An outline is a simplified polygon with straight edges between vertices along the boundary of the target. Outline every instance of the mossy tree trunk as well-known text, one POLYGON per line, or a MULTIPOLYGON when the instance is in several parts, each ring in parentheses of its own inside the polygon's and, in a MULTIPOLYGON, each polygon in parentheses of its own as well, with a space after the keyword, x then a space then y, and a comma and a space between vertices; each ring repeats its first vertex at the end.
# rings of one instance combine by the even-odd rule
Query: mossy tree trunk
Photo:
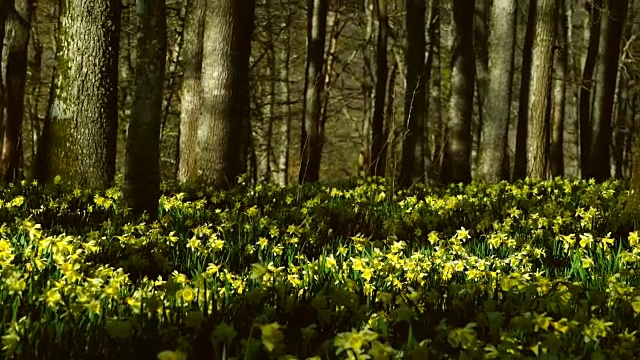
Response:
POLYGON ((115 171, 117 128, 118 124, 117 95, 119 37, 121 0, 61 0, 56 52, 56 63, 48 112, 34 170, 37 178, 46 182, 52 181, 58 175, 80 187, 103 188, 112 185, 115 171))

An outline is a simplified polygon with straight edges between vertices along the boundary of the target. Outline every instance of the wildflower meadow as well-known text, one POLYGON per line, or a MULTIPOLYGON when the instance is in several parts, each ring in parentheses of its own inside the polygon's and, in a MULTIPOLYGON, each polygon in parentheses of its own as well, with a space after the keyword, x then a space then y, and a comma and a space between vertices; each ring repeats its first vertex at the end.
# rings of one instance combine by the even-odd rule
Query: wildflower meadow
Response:
POLYGON ((47 186, 26 182, 0 189, 0 309, 1 357, 9 359, 308 359, 633 359, 639 355, 640 301, 640 233, 620 220, 629 194, 626 183, 611 181, 601 184, 563 179, 442 187, 421 185, 400 191, 381 179, 361 179, 338 185, 306 185, 301 187, 243 186, 225 192, 164 190, 158 219, 135 219, 124 208, 119 187, 100 192, 69 188, 61 182, 47 186))

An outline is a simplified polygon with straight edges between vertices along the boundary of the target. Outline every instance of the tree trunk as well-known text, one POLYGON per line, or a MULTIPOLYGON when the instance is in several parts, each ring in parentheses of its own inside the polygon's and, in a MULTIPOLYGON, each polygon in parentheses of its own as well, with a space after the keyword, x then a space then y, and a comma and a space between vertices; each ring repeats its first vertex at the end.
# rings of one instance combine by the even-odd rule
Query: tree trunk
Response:
POLYGON ((184 72, 181 93, 180 129, 179 144, 178 182, 182 184, 194 184, 198 179, 196 149, 199 120, 202 113, 202 65, 204 30, 204 24, 206 4, 206 0, 188 0, 186 14, 184 32, 183 64, 184 72))
POLYGON ((531 0, 529 3, 528 16, 523 47, 519 98, 515 152, 515 160, 512 180, 524 179, 527 175, 527 144, 529 129, 528 113, 529 109, 529 94, 531 78, 532 54, 532 50, 534 38, 537 0, 531 0))
MULTIPOLYGON (((7 97, 6 90, 4 87, 4 78, 5 70, 4 57, 2 57, 5 40, 5 32, 8 14, 13 11, 13 1, 0 1, 0 126, 4 125, 5 108, 5 104, 7 101, 7 97)), ((0 129, 0 132, 4 130, 0 129)))
POLYGON ((431 5, 428 36, 431 50, 433 54, 433 63, 432 67, 435 69, 430 77, 430 90, 426 95, 431 97, 429 113, 429 123, 432 124, 432 135, 430 139, 433 143, 432 152, 432 157, 429 163, 430 169, 427 169, 430 180, 439 180, 440 176, 439 174, 444 150, 443 145, 442 87, 442 53, 440 39, 440 23, 441 19, 440 12, 440 0, 432 0, 431 5))
POLYGON ((556 30, 557 14, 558 10, 556 0, 538 0, 536 7, 535 31, 532 52, 532 61, 529 115, 529 125, 527 171, 528 176, 535 179, 547 179, 549 172, 549 119, 547 115, 550 97, 553 62, 553 49, 556 30))
POLYGON ((240 2, 229 0, 208 0, 205 12, 204 40, 202 70, 202 113, 198 123, 196 147, 196 157, 198 176, 198 183, 220 189, 231 187, 236 183, 237 177, 246 166, 246 148, 248 144, 246 135, 249 112, 249 62, 255 5, 255 0, 240 2))
POLYGON ((278 182, 280 186, 284 186, 288 185, 289 175, 291 132, 291 97, 290 74, 290 69, 291 49, 292 45, 290 25, 292 21, 293 15, 290 8, 287 4, 287 18, 283 35, 285 38, 285 47, 280 71, 281 77, 279 93, 283 95, 284 111, 284 118, 281 129, 282 133, 282 140, 280 149, 278 182))
MULTIPOLYGON (((614 130, 614 139, 613 156, 615 167, 615 175, 616 179, 622 179, 627 172, 625 166, 624 155, 626 144, 630 137, 630 129, 632 120, 631 115, 630 86, 632 81, 630 77, 633 76, 629 72, 619 70, 619 79, 618 86, 616 120, 614 130)), ((623 44, 626 45, 637 31, 638 23, 630 20, 637 14, 636 8, 638 1, 632 0, 628 6, 627 22, 625 24, 625 29, 623 39, 623 44)), ((620 69, 622 69, 629 55, 626 51, 621 55, 620 64, 620 69)))
POLYGON ((362 129, 363 147, 360 151, 360 156, 363 160, 359 169, 360 174, 369 174, 371 162, 370 160, 371 144, 371 133, 373 114, 373 104, 372 97, 374 86, 373 82, 372 57, 372 52, 374 17, 374 11, 375 0, 363 0, 366 20, 365 39, 363 47, 363 78, 362 82, 363 102, 363 116, 362 129))
POLYGON ((566 101, 566 92, 568 77, 568 41, 567 36, 568 20, 566 14, 566 7, 565 0, 558 0, 559 7, 557 28, 556 47, 554 55, 553 106, 552 119, 553 128, 550 155, 550 163, 551 173, 553 177, 564 177, 564 141, 566 101))
POLYGON ((137 0, 138 26, 135 79, 135 91, 130 116, 126 146, 126 151, 124 183, 124 199, 127 206, 131 208, 134 214, 139 215, 146 211, 153 220, 157 215, 161 179, 160 170, 160 134, 166 55, 167 47, 166 14, 164 1, 155 1, 137 0))
POLYGON ((593 117, 593 125, 594 133, 590 156, 590 162, 589 175, 599 182, 603 182, 611 177, 611 165, 610 152, 612 133, 612 118, 621 42, 623 26, 627 10, 628 0, 606 0, 607 15, 603 24, 602 37, 602 64, 598 69, 596 93, 596 99, 593 117))
POLYGON ((407 187, 422 178, 424 174, 424 167, 422 153, 423 135, 425 123, 425 88, 424 70, 426 41, 425 36, 425 21, 426 5, 424 0, 406 0, 407 49, 407 73, 404 106, 404 138, 402 142, 402 153, 399 182, 401 187, 407 187))
POLYGON ((517 0, 495 0, 491 12, 491 26, 488 45, 489 65, 488 86, 483 111, 482 131, 478 165, 479 174, 481 179, 493 183, 508 179, 503 178, 502 166, 507 160, 508 132, 511 109, 512 86, 513 78, 517 17, 517 0))
POLYGON ((474 1, 464 0, 453 0, 453 20, 454 36, 452 49, 451 97, 449 107, 449 131, 445 153, 445 163, 443 167, 443 182, 448 183, 469 183, 471 179, 471 148, 472 144, 471 127, 473 112, 473 101, 475 66, 473 43, 473 17, 474 1))
POLYGON ((104 188, 112 185, 115 171, 117 128, 118 124, 117 95, 120 10, 121 2, 117 0, 62 0, 61 4, 55 69, 47 118, 38 152, 41 161, 36 161, 37 178, 44 182, 51 182, 57 175, 79 187, 104 188))
POLYGON ((276 87, 276 80, 278 76, 278 72, 276 58, 275 42, 276 40, 274 32, 275 32, 273 20, 272 8, 274 5, 271 1, 267 0, 264 5, 266 14, 267 47, 266 52, 267 69, 268 92, 265 97, 266 101, 266 106, 261 107, 265 110, 262 117, 267 121, 266 128, 264 125, 261 137, 262 145, 262 149, 261 177, 260 181, 265 184, 270 183, 272 178, 273 150, 273 131, 275 119, 276 87))
POLYGON ((0 175, 5 183, 17 181, 17 172, 19 165, 19 143, 23 120, 25 97, 25 90, 27 70, 27 57, 30 34, 30 26, 31 16, 35 10, 35 0, 16 0, 15 5, 15 11, 9 13, 8 19, 7 64, 6 95, 8 100, 6 106, 6 118, 3 119, 4 137, 0 162, 0 175))
POLYGON ((304 106, 302 124, 299 178, 299 183, 314 182, 319 180, 322 145, 320 124, 321 108, 321 99, 324 83, 323 68, 328 6, 328 0, 309 0, 308 5, 307 50, 307 57, 305 75, 304 106))
MULTIPOLYGON (((484 108, 487 96, 489 81, 489 64, 488 41, 490 23, 489 18, 493 0, 476 0, 475 5, 475 14, 473 22, 474 30, 474 42, 476 69, 476 84, 475 88, 477 108, 477 121, 472 124, 474 131, 474 150, 476 154, 476 158, 475 165, 477 165, 478 155, 480 151, 483 123, 486 119, 484 117, 484 108)), ((498 21, 503 21, 503 19, 498 19, 498 21)))
POLYGON ((591 13, 590 20, 589 43, 583 70, 579 100, 580 152, 580 164, 582 177, 586 178, 590 177, 590 152, 592 145, 593 130, 591 116, 591 92, 593 87, 592 80, 593 74, 597 60, 601 28, 601 11, 604 0, 593 0, 593 5, 588 9, 591 13))
MULTIPOLYGON (((385 136, 384 126, 385 120, 385 115, 384 108, 386 97, 386 89, 388 72, 387 55, 387 42, 388 30, 387 7, 386 0, 376 0, 378 19, 378 30, 376 58, 376 75, 375 98, 374 109, 372 121, 372 135, 370 155, 369 175, 384 177, 386 168, 386 155, 383 159, 383 150, 386 146, 388 140, 385 136)), ((388 105, 393 107, 393 104, 388 105)))

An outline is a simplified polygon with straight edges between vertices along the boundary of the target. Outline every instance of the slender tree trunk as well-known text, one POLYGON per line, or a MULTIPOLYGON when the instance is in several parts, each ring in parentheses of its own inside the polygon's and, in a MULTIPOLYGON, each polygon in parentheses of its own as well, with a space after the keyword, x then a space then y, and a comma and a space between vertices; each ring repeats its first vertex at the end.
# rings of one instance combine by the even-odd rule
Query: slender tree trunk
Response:
POLYGON ((301 140, 301 159, 299 173, 299 183, 319 181, 319 176, 322 146, 320 123, 321 111, 321 98, 324 83, 323 68, 328 6, 328 0, 309 0, 307 35, 307 59, 305 73, 305 85, 301 140))
MULTIPOLYGON (((432 4, 439 1, 432 1, 429 10, 429 15, 427 29, 428 42, 427 43, 427 56, 424 69, 425 75, 425 113, 426 115, 425 124, 422 135, 422 154, 418 154, 422 157, 424 179, 428 182, 438 180, 433 176, 434 170, 433 155, 436 150, 431 148, 430 143, 438 142, 431 138, 431 133, 436 132, 436 126, 433 120, 437 118, 431 112, 432 98, 432 83, 434 63, 437 56, 436 52, 439 51, 436 41, 438 39, 436 26, 439 26, 438 18, 439 16, 439 9, 434 8, 439 4, 432 4)), ((439 110, 439 103, 437 107, 439 110)))
POLYGON ((611 177, 611 151, 612 125, 611 125, 618 67, 623 26, 627 10, 628 0, 606 0, 607 15, 603 23, 602 52, 602 64, 598 70, 596 93, 596 99, 593 117, 594 133, 590 156, 590 174, 597 182, 603 182, 611 177))
POLYGON ((590 177, 590 152, 592 145, 593 128, 591 114, 591 93, 593 86, 592 79, 597 60, 601 28, 601 10, 603 6, 603 0, 593 0, 593 5, 588 9, 591 14, 590 18, 589 41, 582 77, 579 104, 580 148, 580 164, 582 177, 586 178, 590 177))
POLYGON ((287 20, 283 36, 285 37, 285 46, 282 63, 280 68, 281 74, 281 88, 279 92, 283 95, 284 111, 284 119, 282 123, 282 141, 280 149, 279 166, 279 184, 282 186, 288 186, 289 175, 291 128, 291 97, 290 74, 289 72, 292 46, 290 25, 292 20, 293 15, 291 10, 287 4, 287 20))
MULTIPOLYGON (((4 0, 0 2, 0 125, 1 127, 4 123, 6 96, 7 96, 6 91, 4 88, 4 81, 5 65, 3 61, 3 51, 5 39, 5 32, 7 20, 7 15, 13 11, 13 1, 8 1, 4 0)), ((5 130, 1 129, 2 133, 5 130)))
POLYGON ((202 110, 202 65, 204 30, 204 24, 206 4, 206 0, 188 0, 186 13, 184 33, 183 65, 184 71, 181 93, 181 103, 179 149, 178 182, 182 184, 194 184, 198 179, 196 150, 198 125, 202 110))
POLYGON ((451 98, 449 108, 449 134, 446 146, 445 164, 443 169, 444 183, 469 183, 471 179, 471 148, 472 144, 471 127, 473 112, 473 100, 475 69, 475 65, 473 45, 473 15, 474 1, 464 0, 453 0, 453 16, 454 36, 452 50, 451 98))
POLYGON ((12 182, 17 180, 17 173, 19 166, 19 143, 23 120, 25 97, 25 90, 27 71, 27 57, 31 16, 35 10, 35 0, 16 0, 15 5, 15 11, 10 13, 7 22, 9 33, 7 44, 7 65, 6 94, 8 100, 6 106, 6 116, 3 123, 4 135, 2 154, 0 160, 0 175, 5 182, 12 182))
POLYGON ((36 162, 37 178, 44 182, 50 182, 58 175, 80 187, 101 188, 111 186, 115 172, 117 128, 118 124, 117 95, 120 10, 121 1, 117 0, 62 0, 56 51, 56 62, 47 119, 38 151, 41 160, 36 162))
POLYGON ((554 58, 553 102, 552 122, 553 126, 550 156, 551 173, 553 177, 564 177, 564 143, 566 100, 566 92, 568 77, 568 41, 567 36, 568 20, 566 14, 566 7, 565 0, 558 0, 559 8, 557 28, 556 47, 554 58))
MULTIPOLYGON (((477 165, 478 155, 480 151, 483 123, 486 119, 484 117, 484 108, 487 96, 489 83, 489 64, 488 41, 490 21, 489 18, 493 0, 476 0, 475 5, 475 14, 473 22, 474 30, 474 41, 476 69, 476 84, 475 88, 477 107, 477 123, 474 123, 474 150, 476 154, 476 158, 475 165, 477 165)), ((497 21, 503 21, 502 18, 497 21)))
POLYGON ((272 178, 273 148, 272 149, 273 130, 275 119, 276 85, 276 81, 278 74, 276 59, 275 40, 274 32, 275 32, 273 21, 272 22, 273 15, 271 10, 274 5, 271 1, 267 0, 265 3, 267 35, 268 47, 266 57, 267 61, 268 87, 268 93, 266 97, 267 104, 265 116, 267 123, 262 135, 263 147, 262 151, 264 158, 262 178, 261 181, 266 184, 270 183, 272 178))
MULTIPOLYGON (((398 73, 398 67, 397 62, 393 61, 391 69, 389 73, 387 85, 387 95, 384 126, 383 133, 384 144, 382 148, 380 157, 388 160, 388 153, 392 143, 392 139, 390 139, 390 135, 392 132, 392 128, 394 121, 394 112, 395 108, 394 105, 395 101, 396 81, 398 73)), ((387 161, 385 161, 385 174, 386 172, 386 165, 387 161)))
POLYGON ((363 161, 359 170, 360 174, 369 174, 371 162, 370 163, 371 140, 372 136, 371 133, 373 114, 373 104, 372 97, 374 86, 373 81, 372 58, 373 29, 374 21, 374 8, 375 0, 363 0, 365 9, 366 24, 365 35, 365 39, 363 47, 363 79, 362 83, 363 99, 363 118, 362 127, 363 149, 359 152, 363 161), (367 156, 370 158, 364 161, 367 156))
POLYGON ((426 7, 425 0, 407 0, 406 5, 407 47, 407 72, 404 107, 404 138, 402 142, 402 152, 399 184, 404 188, 421 179, 424 173, 424 164, 422 164, 422 157, 415 154, 421 154, 422 138, 425 121, 425 86, 424 71, 426 39, 425 34, 425 19, 426 7))
POLYGON ((167 46, 166 13, 164 1, 155 1, 137 0, 138 28, 136 58, 135 91, 132 105, 127 138, 124 183, 124 201, 132 210, 134 214, 141 214, 146 211, 152 219, 157 216, 161 177, 160 170, 160 133, 167 46))
POLYGON ((489 70, 486 99, 484 103, 482 129, 478 166, 480 178, 489 182, 498 182, 504 179, 501 165, 508 161, 507 154, 508 129, 511 111, 512 84, 513 80, 517 17, 517 0, 495 0, 491 12, 491 26, 488 46, 489 70))
POLYGON ((388 25, 386 0, 376 0, 378 19, 378 32, 376 58, 376 80, 374 109, 372 123, 372 135, 370 155, 369 176, 385 177, 386 159, 382 157, 384 148, 387 142, 384 129, 385 117, 384 107, 386 98, 386 90, 388 70, 387 57, 387 32, 388 25))
MULTIPOLYGON (((615 166, 615 177, 620 180, 625 176, 624 151, 628 140, 631 123, 630 115, 631 115, 630 82, 632 82, 630 73, 621 69, 625 68, 625 61, 629 55, 627 50, 621 56, 618 74, 619 78, 617 94, 617 107, 614 131, 613 157, 615 166)), ((625 29, 623 39, 623 43, 625 47, 633 35, 637 33, 637 22, 631 21, 637 13, 636 11, 637 1, 633 0, 628 5, 627 21, 625 24, 625 29)))
POLYGON ((524 41, 522 58, 518 113, 515 152, 515 159, 513 175, 513 180, 524 179, 527 175, 527 144, 529 129, 528 113, 529 111, 529 94, 531 78, 532 56, 532 50, 534 38, 536 15, 536 9, 538 0, 531 0, 528 4, 528 16, 524 41))
POLYGON ((255 6, 255 0, 239 2, 234 0, 208 0, 205 12, 204 39, 202 70, 202 113, 197 131, 196 156, 199 182, 220 189, 231 187, 236 183, 237 178, 246 168, 246 158, 248 142, 247 134, 249 117, 249 63, 255 6))
POLYGON ((430 180, 439 180, 442 161, 444 151, 443 146, 443 133, 442 98, 442 55, 440 29, 441 20, 440 11, 440 0, 432 0, 431 5, 429 33, 429 41, 433 46, 433 66, 435 70, 430 78, 430 93, 426 96, 431 96, 429 116, 430 122, 433 126, 432 137, 433 144, 432 151, 433 156, 430 162, 431 169, 428 169, 430 180))
POLYGON ((544 179, 548 177, 549 171, 549 119, 547 115, 550 97, 553 62, 553 49, 556 30, 556 19, 558 10, 556 0, 538 0, 536 7, 535 32, 532 53, 532 72, 530 92, 529 121, 527 172, 528 176, 535 179, 544 179))

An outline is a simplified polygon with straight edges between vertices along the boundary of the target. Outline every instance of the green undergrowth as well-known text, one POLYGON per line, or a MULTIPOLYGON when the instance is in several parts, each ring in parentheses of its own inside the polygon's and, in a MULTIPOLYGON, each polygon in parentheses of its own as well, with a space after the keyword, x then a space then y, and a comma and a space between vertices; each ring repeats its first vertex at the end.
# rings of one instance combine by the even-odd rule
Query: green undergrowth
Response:
POLYGON ((381 179, 353 180, 341 184, 282 187, 242 185, 227 192, 164 189, 158 220, 135 219, 123 208, 120 188, 99 192, 71 188, 61 183, 45 186, 28 182, 0 189, 0 328, 4 357, 19 359, 435 359, 447 358, 476 359, 570 359, 631 358, 640 351, 636 330, 640 325, 640 282, 636 274, 640 257, 640 239, 635 229, 621 222, 629 192, 624 182, 598 184, 560 179, 542 182, 528 180, 510 184, 433 187, 422 185, 395 192, 381 179))

